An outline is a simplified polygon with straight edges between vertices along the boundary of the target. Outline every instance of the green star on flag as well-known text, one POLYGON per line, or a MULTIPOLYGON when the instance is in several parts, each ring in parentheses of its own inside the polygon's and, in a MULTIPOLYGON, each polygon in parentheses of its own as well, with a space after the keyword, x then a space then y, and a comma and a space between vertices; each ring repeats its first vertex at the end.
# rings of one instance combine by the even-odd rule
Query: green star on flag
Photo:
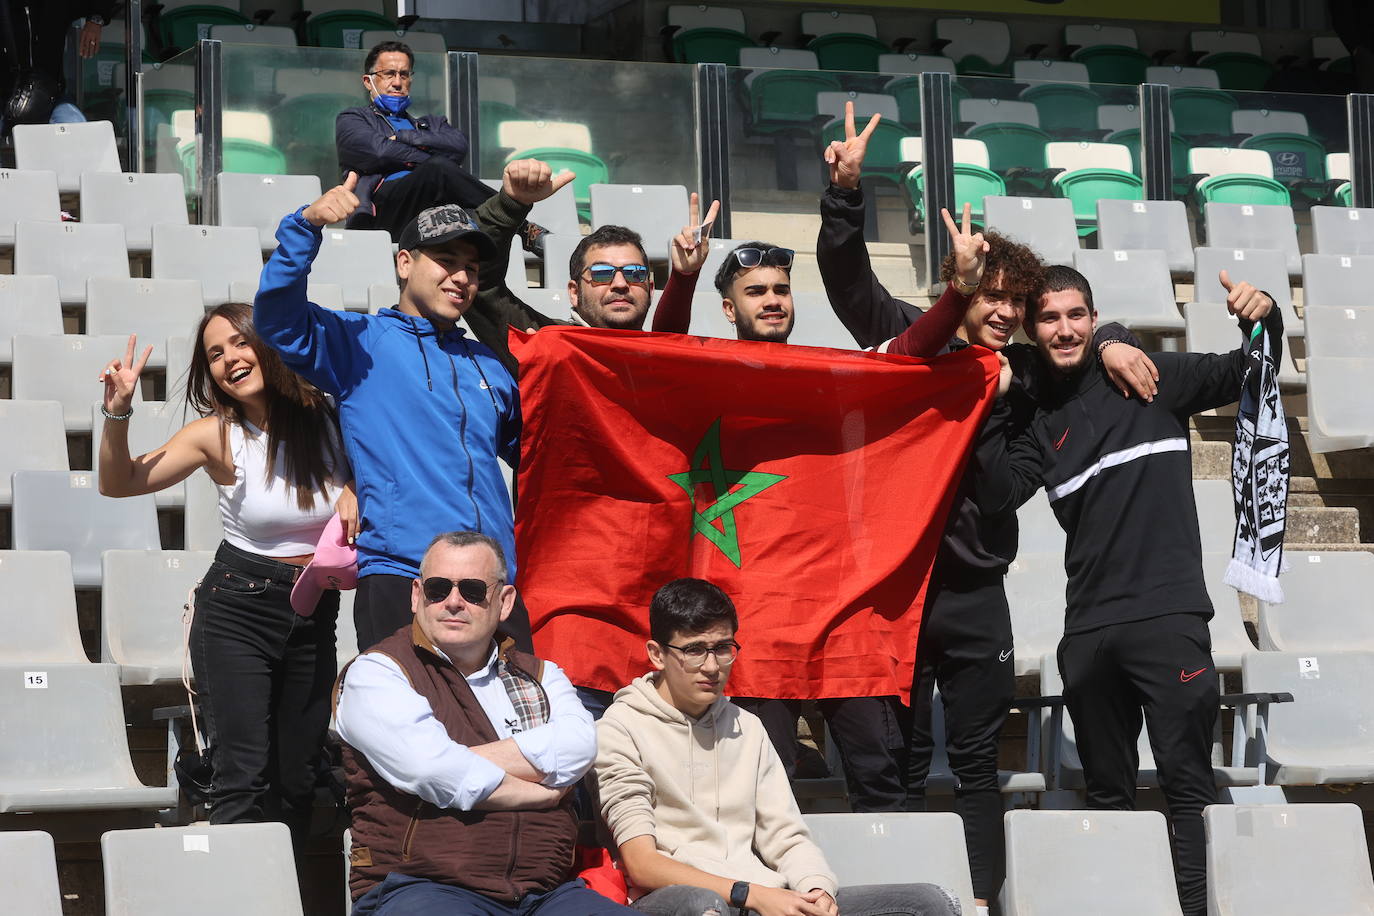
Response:
POLYGON ((683 489, 693 501, 693 529, 714 545, 738 568, 743 567, 734 513, 735 508, 770 487, 786 479, 786 475, 763 472, 730 470, 725 467, 721 452, 720 439, 721 418, 717 417, 695 449, 689 471, 668 475, 668 479, 683 489), (710 484, 714 491, 715 500, 703 506, 697 505, 696 488, 700 484, 710 484), (718 519, 724 528, 715 527, 718 519))

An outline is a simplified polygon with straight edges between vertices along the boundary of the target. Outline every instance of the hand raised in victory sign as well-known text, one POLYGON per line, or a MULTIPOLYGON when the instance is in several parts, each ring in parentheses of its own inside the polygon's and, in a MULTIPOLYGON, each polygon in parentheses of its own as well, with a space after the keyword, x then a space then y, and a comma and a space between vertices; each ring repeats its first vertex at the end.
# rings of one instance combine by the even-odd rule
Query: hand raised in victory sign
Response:
POLYGON ((713 201, 704 221, 700 219, 699 195, 694 191, 689 197, 689 222, 672 241, 671 250, 671 265, 674 272, 685 275, 692 275, 698 273, 705 262, 709 253, 709 241, 712 228, 720 207, 719 200, 713 201))
POLYGON ((142 372, 153 350, 151 345, 147 346, 139 357, 135 359, 135 354, 137 342, 136 335, 130 334, 123 359, 116 358, 110 361, 101 373, 100 378, 104 385, 104 407, 109 413, 120 415, 128 413, 142 372))
POLYGON ((342 184, 330 189, 303 211, 302 217, 315 226, 319 227, 345 220, 358 208, 359 200, 355 194, 358 178, 357 172, 350 171, 342 184))
POLYGON ((1233 283, 1227 270, 1223 269, 1219 275, 1220 283, 1227 292, 1227 309, 1239 318, 1254 321, 1262 320, 1273 309, 1274 301, 1268 295, 1244 281, 1233 283))
POLYGON ((831 183, 841 188, 852 189, 858 188, 868 141, 881 120, 881 114, 874 114, 862 132, 856 134, 853 102, 845 102, 845 141, 833 140, 824 152, 824 159, 829 165, 831 183))
POLYGON ((950 236, 952 250, 955 256, 956 280, 965 287, 976 286, 983 276, 986 253, 990 250, 990 246, 981 231, 975 233, 971 231, 971 203, 966 202, 962 214, 962 226, 956 225, 948 210, 942 208, 941 215, 950 236))
POLYGON ((536 159, 524 159, 511 162, 506 166, 503 174, 502 189, 510 197, 520 203, 529 206, 549 198, 560 189, 575 179, 575 172, 566 170, 554 175, 549 165, 536 159))

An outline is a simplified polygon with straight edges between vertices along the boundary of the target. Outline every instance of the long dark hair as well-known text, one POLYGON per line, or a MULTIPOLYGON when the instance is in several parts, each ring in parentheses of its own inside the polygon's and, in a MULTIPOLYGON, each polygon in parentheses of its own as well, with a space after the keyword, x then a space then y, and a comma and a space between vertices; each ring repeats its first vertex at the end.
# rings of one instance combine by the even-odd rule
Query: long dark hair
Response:
POLYGON ((252 306, 242 303, 225 303, 209 311, 200 322, 196 332, 185 394, 188 407, 202 416, 216 415, 223 421, 244 426, 246 419, 241 405, 214 381, 203 341, 206 325, 216 317, 226 319, 252 348, 267 391, 267 475, 272 472, 279 449, 284 449, 286 479, 295 486, 298 506, 305 511, 311 508, 335 469, 342 465, 336 432, 337 412, 329 400, 316 388, 286 367, 275 350, 258 337, 252 321, 252 306))

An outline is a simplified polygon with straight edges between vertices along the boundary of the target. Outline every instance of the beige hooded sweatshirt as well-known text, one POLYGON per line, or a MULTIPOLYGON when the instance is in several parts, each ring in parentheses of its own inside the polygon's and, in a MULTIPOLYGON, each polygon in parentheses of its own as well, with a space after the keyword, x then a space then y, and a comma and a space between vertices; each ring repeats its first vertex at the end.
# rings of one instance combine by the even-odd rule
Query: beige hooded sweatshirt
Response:
MULTIPOLYGON (((620 690, 597 726, 598 750, 595 768, 601 813, 617 846, 641 835, 654 836, 658 851, 680 862, 721 877, 803 892, 819 888, 834 897, 838 881, 806 828, 781 763, 759 719, 721 697, 696 721, 663 700, 656 687, 655 674, 650 672, 620 690)), ((642 895, 640 889, 631 889, 632 898, 642 895)))

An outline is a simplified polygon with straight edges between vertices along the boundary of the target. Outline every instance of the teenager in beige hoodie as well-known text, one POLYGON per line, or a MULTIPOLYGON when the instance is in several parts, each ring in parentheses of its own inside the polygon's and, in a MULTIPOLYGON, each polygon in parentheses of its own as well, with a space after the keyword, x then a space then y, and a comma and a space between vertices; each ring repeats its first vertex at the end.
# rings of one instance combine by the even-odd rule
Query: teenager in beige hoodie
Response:
POLYGON ((958 916, 960 904, 944 890, 928 883, 840 888, 822 853, 808 833, 780 761, 758 717, 731 704, 724 694, 729 672, 741 648, 735 638, 738 622, 732 599, 711 583, 698 579, 678 579, 657 590, 650 607, 649 661, 654 670, 621 689, 597 725, 598 751, 595 769, 601 811, 630 884, 632 907, 655 916, 719 916, 744 911, 770 916, 958 916))

